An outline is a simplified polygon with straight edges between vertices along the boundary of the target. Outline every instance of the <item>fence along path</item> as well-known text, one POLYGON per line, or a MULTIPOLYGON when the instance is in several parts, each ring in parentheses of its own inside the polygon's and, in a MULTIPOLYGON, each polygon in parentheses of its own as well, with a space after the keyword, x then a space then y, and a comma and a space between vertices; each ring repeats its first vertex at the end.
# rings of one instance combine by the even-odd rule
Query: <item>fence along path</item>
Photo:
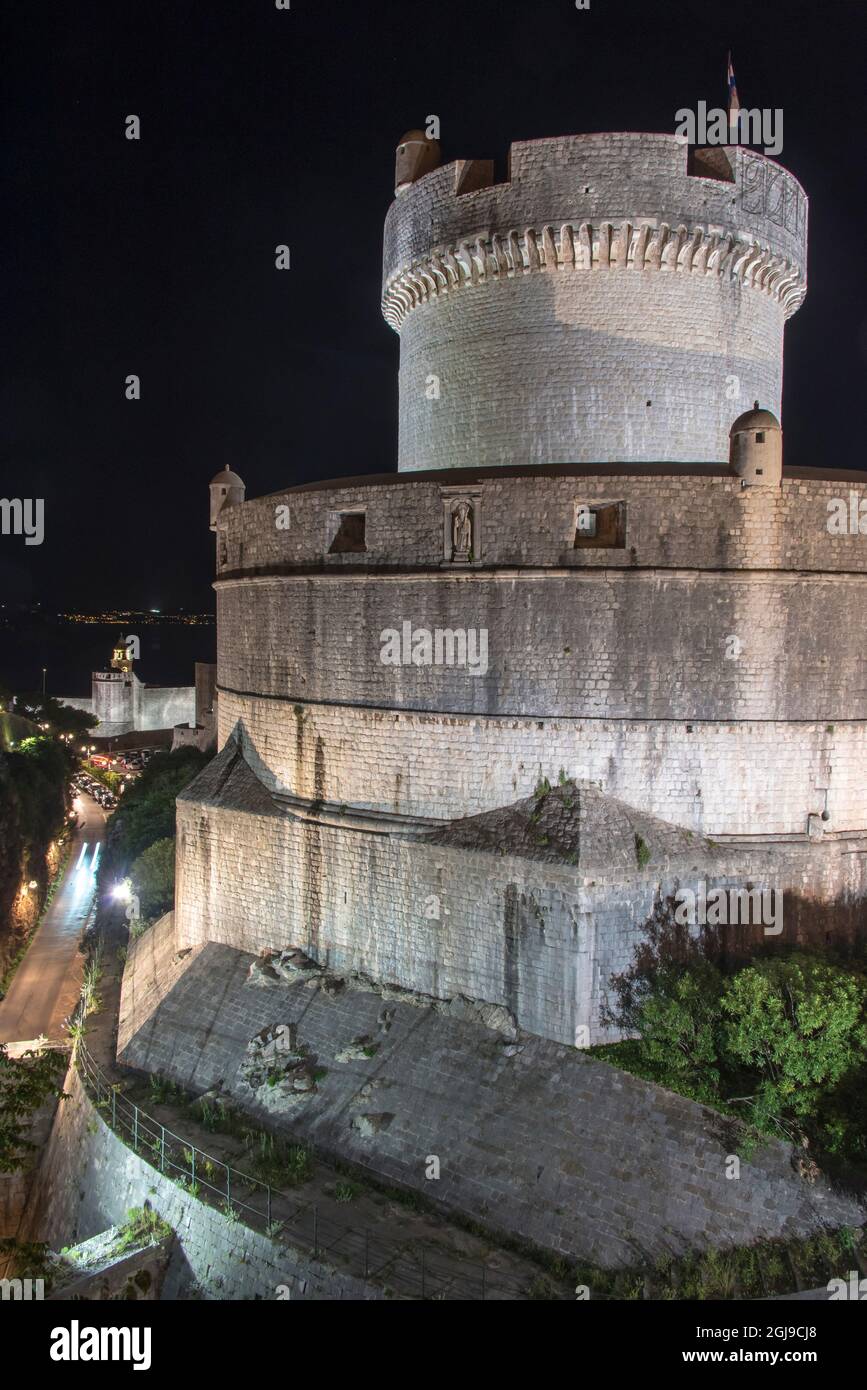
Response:
POLYGON ((316 1203, 302 1203, 274 1187, 214 1157, 159 1122, 120 1093, 79 1038, 75 1050, 76 1066, 87 1090, 110 1129, 140 1156, 169 1178, 190 1189, 191 1197, 209 1201, 263 1233, 290 1240, 314 1259, 331 1260, 358 1277, 385 1285, 396 1295, 411 1299, 477 1301, 489 1299, 525 1301, 529 1295, 527 1286, 519 1280, 431 1244, 414 1239, 403 1244, 377 1236, 369 1227, 356 1227, 322 1214, 316 1203))

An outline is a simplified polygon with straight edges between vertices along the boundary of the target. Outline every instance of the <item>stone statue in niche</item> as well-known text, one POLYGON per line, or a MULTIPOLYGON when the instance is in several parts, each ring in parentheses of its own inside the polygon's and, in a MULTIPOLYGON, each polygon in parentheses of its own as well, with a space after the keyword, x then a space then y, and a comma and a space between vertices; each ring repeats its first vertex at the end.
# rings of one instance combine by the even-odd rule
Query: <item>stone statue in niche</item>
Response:
POLYGON ((228 549, 225 537, 220 537, 219 548, 218 565, 219 569, 225 569, 228 563, 228 549))
POLYGON ((468 563, 472 560, 473 544, 473 510, 469 501, 462 499, 457 504, 452 515, 452 561, 459 563, 468 563))

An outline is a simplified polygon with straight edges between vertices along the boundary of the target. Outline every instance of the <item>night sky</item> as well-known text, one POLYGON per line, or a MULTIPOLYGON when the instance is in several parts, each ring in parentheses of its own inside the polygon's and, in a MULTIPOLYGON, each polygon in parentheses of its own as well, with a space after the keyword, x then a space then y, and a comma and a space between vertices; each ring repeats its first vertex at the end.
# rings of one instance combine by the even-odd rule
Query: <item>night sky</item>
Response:
POLYGON ((394 148, 405 130, 439 115, 444 158, 495 157, 499 178, 512 140, 600 130, 674 131, 676 110, 702 100, 724 106, 726 50, 732 48, 741 105, 784 109, 783 163, 801 180, 810 198, 809 293, 787 330, 784 413, 787 464, 864 467, 867 330, 863 297, 864 71, 864 4, 842 0, 709 4, 707 0, 591 0, 590 12, 578 12, 572 0, 437 0, 400 4, 294 0, 288 13, 269 0, 118 0, 100 5, 7 0, 4 22, 2 466, 0 496, 46 498, 46 540, 40 548, 0 536, 0 598, 54 606, 212 609, 213 541, 207 526, 207 482, 226 463, 241 473, 252 496, 315 479, 393 470, 396 456, 398 341, 379 312, 382 223, 393 193, 394 148), (292 270, 273 268, 278 243, 291 246, 292 270), (127 374, 141 375, 142 400, 125 400, 127 374), (142 119, 140 142, 123 137, 128 114, 142 119))

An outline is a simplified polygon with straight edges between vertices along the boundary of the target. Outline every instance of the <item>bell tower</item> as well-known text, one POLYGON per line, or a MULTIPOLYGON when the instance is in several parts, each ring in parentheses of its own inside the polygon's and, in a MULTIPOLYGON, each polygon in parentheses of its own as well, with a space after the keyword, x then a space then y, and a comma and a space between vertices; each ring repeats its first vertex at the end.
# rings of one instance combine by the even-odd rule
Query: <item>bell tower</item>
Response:
POLYGON ((127 675, 132 674, 133 660, 128 647, 122 635, 119 635, 115 643, 110 664, 111 669, 127 675))

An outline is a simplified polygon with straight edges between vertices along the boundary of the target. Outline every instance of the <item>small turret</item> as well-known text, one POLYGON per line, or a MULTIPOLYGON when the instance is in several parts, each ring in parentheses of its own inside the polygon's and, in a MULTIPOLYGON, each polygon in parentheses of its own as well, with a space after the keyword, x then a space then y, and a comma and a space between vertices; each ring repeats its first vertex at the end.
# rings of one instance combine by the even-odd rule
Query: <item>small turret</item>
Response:
POLYGON ((426 136, 425 132, 420 130, 411 130, 405 134, 397 147, 395 169, 395 196, 398 196, 424 175, 438 167, 441 161, 441 152, 439 142, 426 136))
POLYGON ((242 479, 227 466, 215 476, 210 483, 210 530, 216 531, 218 518, 223 509, 243 502, 245 498, 245 485, 242 479))
POLYGON ((782 479, 782 429, 774 413, 760 408, 757 400, 753 409, 739 416, 732 425, 730 433, 729 468, 740 479, 743 487, 779 487, 782 479))

